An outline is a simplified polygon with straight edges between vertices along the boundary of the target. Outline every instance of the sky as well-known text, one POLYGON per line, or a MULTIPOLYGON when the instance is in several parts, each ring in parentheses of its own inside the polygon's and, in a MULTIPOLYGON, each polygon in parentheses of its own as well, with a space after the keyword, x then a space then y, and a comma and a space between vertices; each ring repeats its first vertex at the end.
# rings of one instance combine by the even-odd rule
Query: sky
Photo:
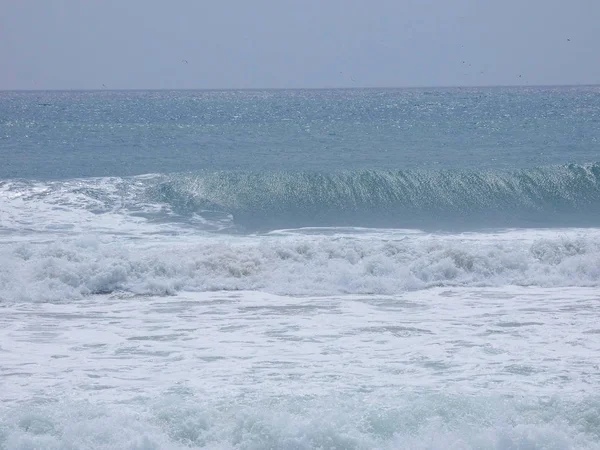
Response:
POLYGON ((23 89, 197 89, 455 86, 600 84, 600 0, 217 0, 0 0, 0 90, 23 89))

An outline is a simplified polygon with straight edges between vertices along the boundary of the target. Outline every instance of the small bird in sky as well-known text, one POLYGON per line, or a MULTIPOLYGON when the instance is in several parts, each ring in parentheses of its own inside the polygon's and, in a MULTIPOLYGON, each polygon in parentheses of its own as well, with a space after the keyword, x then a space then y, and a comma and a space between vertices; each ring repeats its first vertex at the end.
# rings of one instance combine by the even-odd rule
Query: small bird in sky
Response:
POLYGON ((182 63, 187 64, 188 64, 188 61, 184 59, 183 58, 182 63))

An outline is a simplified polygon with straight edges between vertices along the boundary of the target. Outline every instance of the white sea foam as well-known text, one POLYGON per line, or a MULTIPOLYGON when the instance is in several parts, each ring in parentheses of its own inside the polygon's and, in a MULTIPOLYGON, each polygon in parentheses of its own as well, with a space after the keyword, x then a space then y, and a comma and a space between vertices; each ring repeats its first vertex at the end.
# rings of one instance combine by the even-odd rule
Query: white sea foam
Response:
POLYGON ((280 402, 255 402, 251 405, 242 401, 228 404, 213 405, 199 397, 170 396, 137 408, 118 406, 98 406, 85 402, 62 402, 40 406, 27 406, 8 415, 0 415, 0 445, 7 450, 64 449, 176 450, 193 448, 214 449, 255 449, 308 450, 326 448, 332 450, 365 449, 463 450, 474 449, 506 450, 519 449, 533 450, 600 449, 595 433, 586 433, 586 422, 598 417, 597 403, 527 402, 499 400, 492 398, 475 399, 455 397, 432 396, 421 398, 375 398, 364 395, 356 398, 327 398, 314 401, 280 402))
POLYGON ((180 291, 250 290, 293 295, 329 295, 342 293, 389 294, 438 286, 497 286, 520 285, 547 286, 598 286, 600 282, 600 230, 519 230, 491 233, 449 234, 406 233, 390 231, 364 230, 353 234, 347 230, 317 235, 302 231, 254 237, 215 236, 211 237, 193 236, 164 237, 143 240, 119 237, 85 236, 48 242, 3 244, 0 259, 0 298, 4 301, 67 301, 93 294, 121 291, 139 294, 170 294, 180 291))
POLYGON ((19 186, 15 181, 3 184, 0 223, 0 379, 5 387, 0 395, 0 448, 5 449, 268 449, 395 449, 600 449, 600 411, 598 365, 597 289, 600 283, 600 229, 519 229, 456 233, 431 233, 417 230, 344 227, 284 229, 253 235, 209 234, 200 230, 225 228, 232 218, 217 211, 202 211, 183 220, 164 204, 140 202, 131 179, 121 191, 118 180, 97 179, 98 189, 89 181, 19 186))
POLYGON ((598 297, 594 288, 521 288, 441 288, 392 296, 282 297, 252 292, 185 294, 169 297, 95 296, 77 303, 4 305, 0 319, 0 375, 5 387, 0 394, 0 449, 172 449, 195 448, 224 449, 395 449, 599 449, 600 427, 597 364, 600 354, 595 306, 598 297))

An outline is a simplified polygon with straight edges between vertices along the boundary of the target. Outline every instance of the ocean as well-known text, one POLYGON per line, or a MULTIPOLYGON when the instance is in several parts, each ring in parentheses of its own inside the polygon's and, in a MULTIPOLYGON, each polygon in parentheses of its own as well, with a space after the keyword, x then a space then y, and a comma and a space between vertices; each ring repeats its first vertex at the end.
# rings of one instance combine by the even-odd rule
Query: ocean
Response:
POLYGON ((0 450, 306 449, 600 449, 600 87, 565 87, 207 91, 104 91, 0 92, 0 450))

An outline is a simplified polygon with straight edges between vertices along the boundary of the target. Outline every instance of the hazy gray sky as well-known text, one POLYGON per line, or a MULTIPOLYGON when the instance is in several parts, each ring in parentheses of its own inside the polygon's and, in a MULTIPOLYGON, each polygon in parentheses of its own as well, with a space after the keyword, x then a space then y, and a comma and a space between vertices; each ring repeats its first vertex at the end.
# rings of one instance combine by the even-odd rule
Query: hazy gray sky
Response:
POLYGON ((215 0, 0 0, 0 89, 60 89, 141 88, 215 88, 484 85, 537 84, 600 84, 600 0, 215 0))

